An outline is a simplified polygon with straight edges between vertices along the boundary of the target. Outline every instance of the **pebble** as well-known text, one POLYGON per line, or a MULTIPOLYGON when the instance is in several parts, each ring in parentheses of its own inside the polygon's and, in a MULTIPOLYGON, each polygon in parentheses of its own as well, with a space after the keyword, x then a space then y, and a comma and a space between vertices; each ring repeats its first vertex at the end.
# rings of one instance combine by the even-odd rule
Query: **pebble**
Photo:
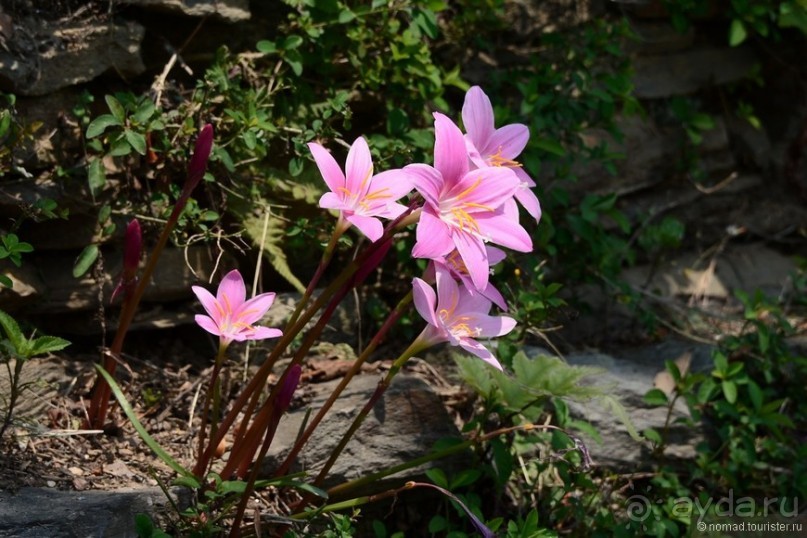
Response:
POLYGON ((48 480, 47 482, 46 480, 46 484, 49 488, 53 488, 56 486, 56 482, 52 480, 48 480))

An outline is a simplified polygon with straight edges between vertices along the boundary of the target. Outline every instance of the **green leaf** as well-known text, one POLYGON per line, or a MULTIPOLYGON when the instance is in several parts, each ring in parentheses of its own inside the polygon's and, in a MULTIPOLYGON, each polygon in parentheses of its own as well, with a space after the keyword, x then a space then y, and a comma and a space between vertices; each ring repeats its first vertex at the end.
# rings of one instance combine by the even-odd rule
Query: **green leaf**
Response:
POLYGON ((101 365, 95 364, 96 368, 101 376, 105 379, 124 413, 130 421, 137 432, 149 448, 167 465, 179 474, 186 477, 194 478, 193 474, 183 467, 170 456, 144 428, 130 404, 126 399, 117 383, 101 365))
POLYGON ((27 340, 22 333, 16 320, 0 309, 0 323, 8 339, 19 356, 26 346, 27 340))
POLYGON ((342 24, 348 23, 356 18, 356 16, 349 8, 345 8, 338 14, 338 22, 342 24))
POLYGON ((807 34, 807 7, 803 3, 797 4, 785 2, 780 5, 780 12, 778 20, 778 25, 783 28, 791 27, 798 28, 802 33, 807 34))
POLYGON ((173 484, 177 486, 186 487, 193 490, 197 490, 201 488, 201 484, 198 479, 194 476, 180 476, 174 479, 173 484))
POLYGON ((644 401, 649 405, 657 407, 660 406, 666 406, 668 403, 668 398, 665 392, 657 388, 653 388, 644 395, 644 401))
POLYGON ((299 51, 293 50, 288 50, 284 56, 284 60, 290 67, 296 76, 300 76, 303 72, 303 68, 302 57, 299 51))
POLYGON ((130 154, 132 150, 132 146, 126 138, 125 135, 122 135, 114 141, 110 150, 109 154, 114 157, 125 156, 130 154))
POLYGON ((124 132, 126 139, 129 143, 139 154, 144 155, 146 154, 146 141, 145 136, 141 134, 128 129, 124 132))
POLYGON ((434 12, 428 9, 416 9, 413 10, 412 18, 414 22, 421 31, 427 36, 432 39, 436 39, 439 35, 439 28, 436 16, 434 12))
POLYGON ((454 490, 473 484, 481 477, 481 471, 477 469, 465 469, 456 476, 451 479, 449 489, 454 490))
POLYGON ((154 531, 154 525, 150 517, 146 514, 137 514, 135 517, 135 527, 136 535, 140 538, 152 538, 154 531))
POLYGON ((84 248, 75 261, 72 273, 75 278, 79 278, 87 272, 97 259, 99 254, 99 250, 97 244, 91 244, 84 248))
POLYGON ((101 135, 109 126, 120 126, 123 124, 110 114, 104 114, 93 120, 88 126, 86 132, 86 138, 91 139, 101 135))
POLYGON ((117 121, 122 125, 125 120, 125 109, 121 104, 114 96, 110 95, 106 95, 105 98, 107 104, 112 114, 117 121))
POLYGON ((735 404, 737 397, 737 387, 736 383, 730 380, 724 380, 722 383, 722 388, 724 396, 727 402, 731 404, 735 404))
POLYGON ((13 282, 8 276, 4 275, 0 275, 0 284, 8 288, 13 288, 13 282))
POLYGON ((730 46, 737 46, 743 42, 744 42, 747 37, 747 31, 744 24, 742 20, 738 19, 733 19, 730 26, 729 33, 729 42, 730 46))
POLYGON ((262 53, 269 54, 277 52, 277 46, 274 41, 265 40, 261 40, 256 45, 256 49, 262 53))
POLYGON ((441 469, 437 468, 432 468, 425 471, 425 473, 427 476, 435 485, 446 488, 448 487, 448 480, 445 474, 441 469))
POLYGON ((662 445, 663 441, 661 436, 657 430, 650 428, 646 428, 642 433, 645 438, 650 441, 658 445, 662 445))
POLYGON ((609 408, 614 416, 624 425, 629 435, 636 441, 641 441, 642 439, 636 429, 627 412, 620 402, 614 397, 610 395, 607 395, 602 398, 609 408))
POLYGON ((280 48, 289 51, 293 50, 299 47, 304 41, 302 37, 297 35, 292 35, 285 38, 281 43, 280 48))
POLYGON ((764 398, 762 390, 756 382, 750 379, 749 379, 747 384, 747 388, 749 393, 749 397, 751 400, 754 410, 758 412, 761 408, 763 403, 764 398))
POLYGON ((72 344, 70 342, 64 339, 52 336, 42 336, 35 339, 31 342, 31 356, 41 355, 61 350, 72 344))
POLYGON ((4 137, 7 133, 9 129, 11 122, 11 115, 9 111, 2 111, 0 114, 0 138, 4 137))
POLYGON ((105 169, 102 160, 99 158, 95 158, 90 162, 88 170, 88 185, 92 195, 95 196, 102 190, 106 183, 105 169))
MULTIPOLYGON (((304 292, 305 286, 293 273, 289 265, 287 256, 283 249, 286 223, 278 217, 270 216, 268 222, 264 246, 264 256, 278 273, 300 292, 304 292)), ((244 228, 256 246, 260 246, 260 242, 263 236, 264 220, 263 216, 259 217, 251 214, 244 220, 244 228)))
POLYGON ((566 151, 561 144, 555 141, 544 138, 537 138, 532 140, 531 144, 535 147, 544 151, 550 153, 559 157, 563 157, 566 155, 566 151))
POLYGON ((141 104, 133 115, 133 119, 139 124, 143 124, 149 120, 154 113, 156 109, 154 103, 149 99, 145 99, 141 104))

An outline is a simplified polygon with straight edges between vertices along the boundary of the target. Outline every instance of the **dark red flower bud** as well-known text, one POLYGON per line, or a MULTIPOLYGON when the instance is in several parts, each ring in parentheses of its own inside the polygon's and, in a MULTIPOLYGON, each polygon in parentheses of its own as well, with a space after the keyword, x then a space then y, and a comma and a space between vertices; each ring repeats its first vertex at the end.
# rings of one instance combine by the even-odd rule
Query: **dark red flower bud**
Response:
POLYGON ((128 225, 124 237, 124 245, 123 268, 121 276, 110 298, 110 302, 113 302, 118 294, 123 292, 125 296, 131 295, 137 282, 137 273, 141 255, 142 247, 142 235, 140 226, 137 219, 133 219, 128 225))
POLYGON ((278 394, 275 407, 275 411, 281 413, 285 412, 292 400, 295 391, 299 383, 302 370, 300 364, 295 364, 290 367, 283 384, 278 394))
POLYGON ((189 195, 192 190, 198 185, 205 173, 212 148, 213 142, 213 126, 207 123, 201 130, 198 136, 189 166, 187 179, 182 193, 189 195))

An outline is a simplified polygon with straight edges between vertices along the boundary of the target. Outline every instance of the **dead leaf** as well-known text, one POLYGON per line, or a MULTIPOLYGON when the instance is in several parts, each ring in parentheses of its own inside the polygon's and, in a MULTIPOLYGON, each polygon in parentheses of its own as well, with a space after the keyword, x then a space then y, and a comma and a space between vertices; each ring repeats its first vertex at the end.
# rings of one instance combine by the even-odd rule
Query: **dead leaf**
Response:
MULTIPOLYGON (((675 380, 669 371, 665 370, 656 374, 654 381, 654 386, 662 391, 668 396, 672 395, 675 389, 675 380)), ((688 351, 678 357, 673 361, 676 365, 682 377, 686 375, 689 369, 692 358, 692 352, 688 351)))

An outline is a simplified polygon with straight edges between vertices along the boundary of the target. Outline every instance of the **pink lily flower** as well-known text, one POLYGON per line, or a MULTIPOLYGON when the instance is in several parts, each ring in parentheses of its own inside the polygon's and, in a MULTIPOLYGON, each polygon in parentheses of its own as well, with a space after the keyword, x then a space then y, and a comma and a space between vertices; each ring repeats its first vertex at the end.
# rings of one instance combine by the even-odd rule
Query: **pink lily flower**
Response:
POLYGON ((425 200, 416 231, 416 243, 412 252, 414 257, 434 259, 447 256, 453 249, 457 250, 477 290, 484 290, 488 284, 489 264, 485 243, 489 242, 524 252, 532 251, 532 240, 518 221, 518 211, 512 199, 520 183, 511 169, 503 167, 487 167, 471 170, 462 133, 450 119, 435 112, 435 165, 415 164, 407 166, 405 170, 414 176, 415 187, 425 200))
POLYGON ((246 301, 246 289, 243 278, 238 270, 233 270, 225 275, 219 286, 215 297, 203 287, 193 285, 192 289, 201 303, 208 315, 195 315, 195 321, 200 327, 209 332, 220 337, 221 345, 227 346, 233 341, 258 340, 279 337, 283 333, 278 329, 252 325, 262 318, 275 299, 275 293, 262 293, 246 301))
POLYGON ((462 112, 463 123, 467 132, 465 140, 469 157, 477 167, 494 166, 506 167, 512 169, 521 182, 514 196, 537 222, 541 217, 541 207, 538 199, 531 189, 537 185, 523 169, 522 165, 515 160, 525 147, 529 139, 529 128, 522 124, 511 124, 495 129, 493 108, 489 99, 479 86, 473 86, 466 94, 462 112))
POLYGON ((414 304, 418 312, 428 324, 418 338, 426 347, 447 341, 453 346, 459 346, 500 370, 502 366, 491 352, 475 339, 481 337, 498 337, 508 333, 516 326, 516 320, 507 316, 490 316, 491 301, 480 294, 471 294, 464 285, 458 285, 446 270, 437 269, 436 274, 437 292, 423 280, 416 277, 413 281, 414 304))
MULTIPOLYGON (((480 293, 494 304, 506 312, 508 309, 505 299, 498 289, 489 282, 484 290, 476 290, 471 279, 468 271, 457 250, 454 250, 446 256, 433 259, 427 268, 424 274, 424 279, 430 282, 434 282, 436 268, 440 267, 448 271, 452 277, 461 282, 471 294, 476 293, 480 293)), ((505 252, 495 247, 485 245, 490 266, 493 266, 503 261, 506 256, 505 252)))
POLYGON ((409 193, 412 189, 412 180, 403 170, 392 170, 373 175, 373 165, 370 150, 364 138, 360 136, 352 145, 348 154, 344 173, 329 152, 321 145, 314 143, 308 144, 323 178, 331 191, 323 195, 318 203, 321 208, 340 210, 340 223, 343 218, 347 220, 344 229, 353 224, 374 243, 383 235, 383 226, 378 217, 395 219, 408 209, 396 201, 409 193))

